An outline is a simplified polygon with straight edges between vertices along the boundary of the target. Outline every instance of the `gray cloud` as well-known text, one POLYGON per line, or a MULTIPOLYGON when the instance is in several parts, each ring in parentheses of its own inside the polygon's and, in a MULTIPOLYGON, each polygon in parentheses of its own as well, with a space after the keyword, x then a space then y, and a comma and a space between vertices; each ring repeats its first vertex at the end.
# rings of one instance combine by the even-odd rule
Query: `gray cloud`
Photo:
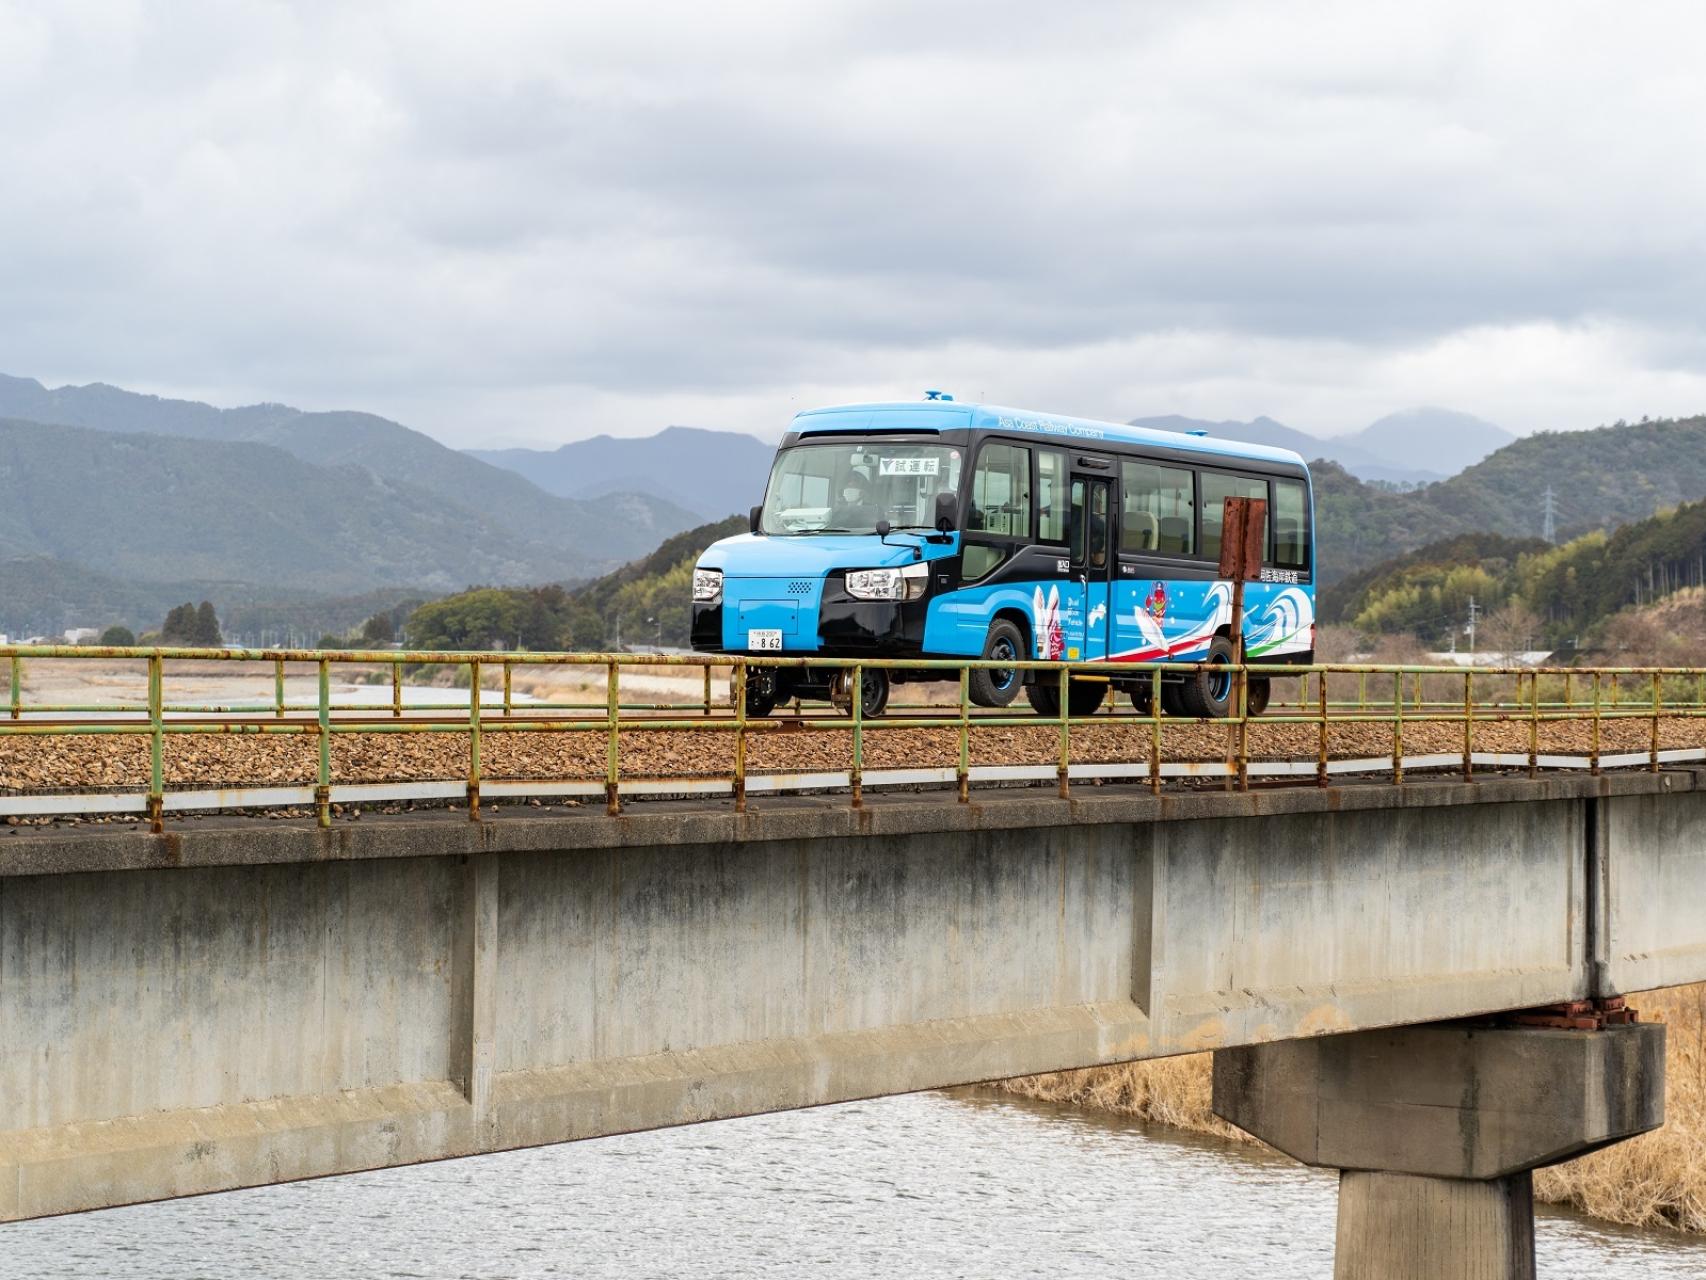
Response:
POLYGON ((1706 178, 1693 163, 1706 131, 1706 84, 1692 66, 1706 22, 1697 6, 1433 5, 775 4, 578 6, 0 3, 0 109, 21 126, 0 132, 0 368, 56 380, 102 379, 174 393, 374 408, 459 443, 560 439, 684 420, 773 432, 799 404, 953 385, 962 393, 1111 416, 1177 410, 1219 417, 1268 412, 1307 427, 1340 429, 1416 400, 1453 403, 1524 429, 1706 408, 1706 357, 1697 301, 1706 282, 1706 178))

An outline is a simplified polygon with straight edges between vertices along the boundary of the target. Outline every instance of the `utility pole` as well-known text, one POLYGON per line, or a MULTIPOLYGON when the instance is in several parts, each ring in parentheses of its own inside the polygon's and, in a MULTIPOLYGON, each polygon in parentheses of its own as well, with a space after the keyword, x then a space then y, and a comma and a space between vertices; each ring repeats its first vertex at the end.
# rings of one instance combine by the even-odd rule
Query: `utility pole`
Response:
POLYGON ((1543 494, 1543 516, 1542 537, 1548 544, 1556 545, 1556 496, 1553 487, 1548 485, 1543 494))
POLYGON ((1468 604, 1468 620, 1466 630, 1468 637, 1469 647, 1468 651, 1472 659, 1475 652, 1475 637, 1477 620, 1480 610, 1475 598, 1471 594, 1468 604))

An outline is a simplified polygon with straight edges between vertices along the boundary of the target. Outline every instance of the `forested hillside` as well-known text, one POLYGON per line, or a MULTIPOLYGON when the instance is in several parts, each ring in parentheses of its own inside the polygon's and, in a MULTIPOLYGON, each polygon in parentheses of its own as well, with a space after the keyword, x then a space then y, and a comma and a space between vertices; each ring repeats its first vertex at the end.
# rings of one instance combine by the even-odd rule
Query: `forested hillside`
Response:
POLYGON ((1329 461, 1312 462, 1316 492, 1320 582, 1330 588, 1375 565, 1417 549, 1464 534, 1490 533, 1512 538, 1536 538, 1542 534, 1544 495, 1549 486, 1555 494, 1558 534, 1563 538, 1645 519, 1662 509, 1706 498, 1706 415, 1678 420, 1656 420, 1576 432, 1547 432, 1519 439, 1448 480, 1403 493, 1363 482, 1329 461))
POLYGON ((1555 547, 1535 539, 1513 539, 1491 534, 1464 535, 1435 543, 1357 574, 1323 594, 1322 621, 1346 623, 1367 634, 1414 632, 1426 643, 1442 643, 1466 623, 1471 596, 1483 614, 1508 607, 1531 614, 1533 635, 1552 644, 1576 639, 1591 642, 1612 617, 1631 606, 1651 603, 1683 589, 1706 585, 1706 501, 1686 504, 1608 532, 1597 530, 1555 547))
POLYGON ((1654 420, 1575 432, 1542 432, 1518 440, 1448 480, 1417 493, 1465 527, 1515 536, 1537 536, 1541 531, 1542 494, 1550 486, 1556 495, 1558 534, 1567 536, 1644 519, 1661 509, 1706 498, 1706 415, 1677 420, 1654 420))
POLYGON ((485 649, 498 645, 512 649, 574 649, 592 651, 637 646, 685 647, 689 642, 691 570, 701 552, 713 542, 746 529, 745 518, 732 518, 677 534, 648 556, 572 592, 553 586, 533 588, 475 588, 421 606, 405 621, 405 641, 414 648, 485 649))

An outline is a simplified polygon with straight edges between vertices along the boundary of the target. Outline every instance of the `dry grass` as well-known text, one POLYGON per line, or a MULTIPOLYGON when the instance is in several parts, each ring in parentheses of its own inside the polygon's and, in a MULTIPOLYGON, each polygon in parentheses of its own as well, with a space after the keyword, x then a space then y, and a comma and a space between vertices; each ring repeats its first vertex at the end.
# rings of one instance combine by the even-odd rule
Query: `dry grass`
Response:
POLYGON ((1549 1202, 1567 1204, 1599 1218, 1635 1226, 1666 1226, 1706 1234, 1706 983, 1631 997, 1643 1019, 1668 1023, 1666 1063, 1666 1124, 1661 1130, 1536 1174, 1536 1196, 1549 1202))
MULTIPOLYGON (((1536 1197, 1544 1202, 1568 1205, 1602 1220, 1639 1227, 1667 1227, 1706 1235, 1706 983, 1630 997, 1643 1019, 1668 1024, 1666 1124, 1661 1130, 1535 1174, 1536 1197)), ((1001 1087, 1017 1095, 1089 1107, 1246 1142, 1254 1140, 1215 1117, 1211 1110, 1211 1055, 1198 1054, 1094 1069, 1007 1080, 1001 1087)))

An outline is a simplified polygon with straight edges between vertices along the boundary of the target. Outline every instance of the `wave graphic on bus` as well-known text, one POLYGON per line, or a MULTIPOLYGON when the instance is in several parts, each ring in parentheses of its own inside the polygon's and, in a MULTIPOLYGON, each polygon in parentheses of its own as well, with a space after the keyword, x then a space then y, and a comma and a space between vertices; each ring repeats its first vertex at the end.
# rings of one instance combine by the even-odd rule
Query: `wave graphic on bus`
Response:
MULTIPOLYGON (((1159 661, 1191 655, 1206 649, 1217 631, 1231 624, 1231 583, 1219 580, 1208 585, 1196 607, 1180 601, 1194 584, 1170 583, 1169 612, 1191 618, 1183 630, 1168 635, 1164 617, 1157 617, 1143 600, 1136 604, 1131 614, 1143 643, 1111 655, 1114 661, 1159 661)), ((1246 652, 1249 657, 1286 652, 1308 645, 1314 619, 1312 603, 1307 593, 1295 587, 1285 589, 1269 601, 1251 600, 1245 624, 1246 652)), ((1253 594, 1260 589, 1253 585, 1246 589, 1253 594)))

